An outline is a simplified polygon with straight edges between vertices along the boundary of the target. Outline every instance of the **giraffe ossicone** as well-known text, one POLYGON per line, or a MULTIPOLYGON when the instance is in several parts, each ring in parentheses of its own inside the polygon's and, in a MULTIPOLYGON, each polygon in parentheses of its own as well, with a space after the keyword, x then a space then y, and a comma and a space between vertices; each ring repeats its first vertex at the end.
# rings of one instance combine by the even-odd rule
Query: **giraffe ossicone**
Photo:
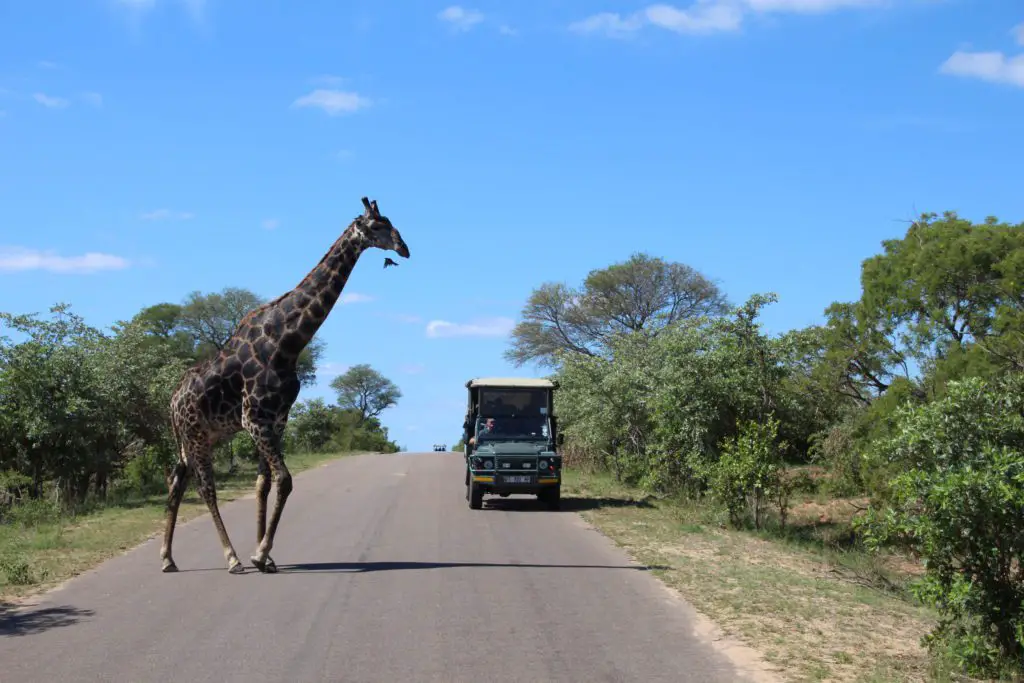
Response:
POLYGON ((282 440, 290 410, 300 392, 297 359, 332 311, 361 253, 371 247, 393 251, 405 259, 411 256, 407 244, 388 218, 380 214, 376 201, 361 197, 365 212, 353 220, 313 269, 292 290, 246 314, 218 354, 187 369, 170 400, 170 417, 179 457, 169 483, 163 543, 160 550, 163 572, 178 571, 171 552, 178 510, 190 477, 196 476, 200 495, 210 511, 231 574, 244 573, 244 567, 231 543, 218 508, 213 468, 213 447, 240 431, 246 431, 255 443, 258 459, 258 474, 256 484, 257 516, 257 550, 249 559, 260 572, 272 573, 278 570, 270 554, 285 504, 292 490, 292 477, 283 459, 282 440), (273 481, 276 486, 275 503, 267 524, 267 502, 273 481))

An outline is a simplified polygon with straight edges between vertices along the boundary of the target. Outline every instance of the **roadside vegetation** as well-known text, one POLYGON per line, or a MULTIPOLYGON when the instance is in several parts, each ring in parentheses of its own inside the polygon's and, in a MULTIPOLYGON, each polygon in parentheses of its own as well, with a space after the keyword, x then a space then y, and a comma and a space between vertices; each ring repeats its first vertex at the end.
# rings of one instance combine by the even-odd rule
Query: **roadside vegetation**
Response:
MULTIPOLYGON (((159 303, 106 330, 91 327, 65 303, 52 308, 49 315, 0 313, 0 599, 27 594, 65 580, 142 541, 160 529, 168 487, 167 477, 177 456, 169 424, 169 397, 186 366, 218 352, 243 316, 264 301, 245 289, 229 288, 217 293, 191 293, 182 304, 159 303)), ((353 366, 330 382, 338 400, 333 404, 319 398, 298 402, 292 411, 284 446, 289 468, 294 474, 350 452, 398 452, 378 416, 401 398, 400 388, 366 364, 353 366)), ((216 449, 218 500, 227 501, 252 492, 255 480, 255 453, 250 437, 241 433, 216 449)), ((315 338, 299 358, 302 386, 313 385, 324 346, 315 338)), ((187 519, 206 512, 206 506, 191 492, 182 505, 179 518, 187 519)))
POLYGON ((880 253, 862 262, 860 298, 827 307, 822 324, 777 335, 764 334, 758 319, 777 298, 766 291, 736 305, 698 270, 643 254, 591 272, 580 286, 547 282, 533 291, 512 334, 508 359, 550 368, 562 385, 556 397, 570 478, 568 495, 627 500, 586 513, 593 523, 644 561, 662 565, 665 580, 797 680, 1020 680, 1024 669, 1024 283, 1024 227, 988 219, 978 224, 950 213, 922 215, 903 235, 884 242, 880 253))

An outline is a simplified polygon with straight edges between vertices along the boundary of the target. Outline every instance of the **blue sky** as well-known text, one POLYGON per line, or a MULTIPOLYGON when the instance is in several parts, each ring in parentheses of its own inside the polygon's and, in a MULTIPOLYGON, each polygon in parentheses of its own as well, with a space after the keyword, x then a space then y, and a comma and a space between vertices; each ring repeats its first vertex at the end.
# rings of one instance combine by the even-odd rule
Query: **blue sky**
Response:
POLYGON ((508 332, 530 291, 545 280, 578 284, 587 272, 643 251, 689 264, 717 281, 737 304, 753 292, 776 291, 781 301, 766 312, 765 323, 774 332, 818 322, 829 302, 856 298, 860 263, 920 211, 955 210, 972 219, 1024 220, 1020 162, 1024 155, 1024 7, 1016 0, 708 0, 674 6, 612 1, 488 2, 459 6, 422 2, 244 2, 237 0, 38 0, 3 3, 0 9, 0 311, 43 312, 56 301, 68 301, 94 325, 106 326, 160 300, 180 302, 189 291, 241 286, 271 298, 296 285, 361 208, 362 194, 376 199, 410 245, 412 259, 384 272, 379 250, 364 254, 345 290, 352 302, 336 307, 319 334, 328 346, 320 386, 299 398, 331 395, 326 383, 345 366, 367 361, 401 386, 405 398, 382 417, 399 443, 418 451, 459 437, 468 377, 532 373, 503 361, 508 332))

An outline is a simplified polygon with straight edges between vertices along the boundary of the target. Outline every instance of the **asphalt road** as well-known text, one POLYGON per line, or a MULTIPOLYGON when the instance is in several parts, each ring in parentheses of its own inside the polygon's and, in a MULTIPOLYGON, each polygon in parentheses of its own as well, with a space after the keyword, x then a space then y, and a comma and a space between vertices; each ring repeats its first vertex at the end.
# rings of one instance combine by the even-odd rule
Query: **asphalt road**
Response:
MULTIPOLYGON (((532 497, 488 498, 484 510, 471 511, 465 502, 461 453, 428 453, 349 457, 297 476, 272 555, 281 570, 277 575, 228 574, 208 515, 179 526, 174 543, 178 574, 161 574, 158 537, 53 591, 22 612, 0 617, 0 683, 181 681, 200 682, 500 682, 733 682, 745 680, 720 650, 695 633, 695 613, 572 511, 545 512, 532 497)), ((245 563, 255 546, 255 501, 249 497, 221 507, 230 535, 245 563)))

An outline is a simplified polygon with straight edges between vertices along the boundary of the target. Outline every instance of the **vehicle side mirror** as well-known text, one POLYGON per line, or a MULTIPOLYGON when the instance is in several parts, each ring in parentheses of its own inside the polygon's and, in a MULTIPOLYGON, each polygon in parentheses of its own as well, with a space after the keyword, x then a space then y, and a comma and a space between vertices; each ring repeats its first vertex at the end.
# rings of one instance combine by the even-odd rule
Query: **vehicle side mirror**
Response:
POLYGON ((559 448, 560 447, 564 444, 564 434, 562 433, 558 433, 556 437, 556 444, 559 448))

